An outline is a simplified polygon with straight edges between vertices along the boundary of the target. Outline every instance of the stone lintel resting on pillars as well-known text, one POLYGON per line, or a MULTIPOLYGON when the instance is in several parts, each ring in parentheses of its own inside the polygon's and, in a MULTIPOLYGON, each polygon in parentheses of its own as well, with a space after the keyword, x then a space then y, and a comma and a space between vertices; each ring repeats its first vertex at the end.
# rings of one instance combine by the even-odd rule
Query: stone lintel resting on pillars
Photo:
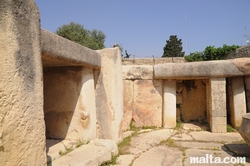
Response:
POLYGON ((226 79, 224 78, 210 78, 208 80, 206 88, 207 88, 207 116, 211 131, 214 133, 222 133, 226 132, 227 119, 226 114, 226 79))
POLYGON ((164 93, 163 116, 163 127, 166 128, 172 128, 176 127, 176 81, 174 80, 164 80, 164 93))

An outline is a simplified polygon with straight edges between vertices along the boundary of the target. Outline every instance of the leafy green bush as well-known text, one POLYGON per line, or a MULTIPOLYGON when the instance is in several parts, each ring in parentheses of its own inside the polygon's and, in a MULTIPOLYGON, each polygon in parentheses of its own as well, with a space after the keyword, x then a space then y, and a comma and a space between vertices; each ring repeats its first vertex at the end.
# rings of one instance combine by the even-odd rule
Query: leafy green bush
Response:
POLYGON ((228 53, 234 52, 237 48, 241 47, 236 45, 229 46, 224 44, 222 47, 215 48, 214 46, 207 46, 203 52, 196 52, 192 53, 189 55, 185 56, 185 60, 189 62, 200 61, 218 60, 222 60, 224 56, 230 54, 228 53))

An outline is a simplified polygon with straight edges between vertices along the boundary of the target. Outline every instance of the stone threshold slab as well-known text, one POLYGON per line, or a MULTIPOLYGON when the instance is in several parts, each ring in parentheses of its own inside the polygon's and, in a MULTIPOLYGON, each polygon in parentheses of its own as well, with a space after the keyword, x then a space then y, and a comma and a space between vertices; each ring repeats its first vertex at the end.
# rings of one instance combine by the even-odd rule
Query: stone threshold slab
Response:
POLYGON ((86 145, 82 145, 81 147, 75 149, 71 152, 54 160, 47 165, 60 166, 66 166, 71 165, 78 166, 89 166, 100 165, 104 162, 112 160, 111 159, 112 155, 116 155, 118 154, 118 150, 117 145, 113 140, 101 139, 97 139, 90 141, 90 143, 86 145))

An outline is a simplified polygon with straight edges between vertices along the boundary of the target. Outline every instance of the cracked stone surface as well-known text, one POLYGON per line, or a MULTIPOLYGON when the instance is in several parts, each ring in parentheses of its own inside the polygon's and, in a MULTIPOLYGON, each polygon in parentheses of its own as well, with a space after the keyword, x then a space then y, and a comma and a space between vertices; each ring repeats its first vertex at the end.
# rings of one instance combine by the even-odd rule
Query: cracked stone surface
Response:
MULTIPOLYGON (((239 165, 250 166, 250 148, 244 141, 238 132, 226 133, 213 133, 201 130, 193 125, 184 125, 186 126, 176 129, 157 129, 153 130, 151 129, 136 131, 128 131, 124 133, 125 136, 131 138, 125 146, 126 147, 119 147, 120 154, 117 159, 115 166, 146 166, 150 165, 157 166, 167 166, 171 165, 178 166, 190 166, 201 165, 205 166, 212 165, 219 165, 215 163, 205 163, 199 164, 195 163, 191 163, 191 157, 201 157, 198 159, 204 158, 208 155, 210 155, 214 158, 218 158, 223 159, 227 157, 231 158, 234 157, 246 157, 246 163, 242 164, 230 163, 218 164, 221 165, 225 165, 234 166, 239 165)), ((54 156, 56 159, 52 163, 52 165, 69 165, 70 162, 77 166, 79 165, 83 166, 87 165, 94 166, 104 162, 109 158, 112 152, 109 147, 107 151, 105 151, 103 146, 96 146, 99 145, 100 140, 96 140, 94 144, 91 143, 75 150, 69 153, 64 157, 54 156), (91 162, 86 162, 84 158, 88 159, 92 158, 91 162), (95 148, 91 146, 95 145, 95 148)), ((104 142, 103 145, 110 147, 108 142, 104 142)), ((49 151, 54 152, 52 147, 49 151)), ((65 144, 69 144, 72 142, 65 142, 65 144)), ((56 147, 61 148, 58 144, 56 147)))
MULTIPOLYGON (((176 130, 168 129, 153 130, 149 130, 146 133, 142 131, 138 132, 137 131, 137 135, 133 136, 130 144, 128 148, 128 154, 133 155, 134 158, 131 163, 127 164, 117 165, 122 166, 145 166, 149 165, 160 166, 178 165, 182 166, 205 165, 205 166, 212 165, 218 165, 215 163, 206 163, 200 164, 190 163, 190 157, 206 157, 206 155, 210 155, 215 158, 218 157, 223 160, 226 157, 246 157, 246 163, 242 164, 246 166, 250 165, 250 147, 245 143, 243 139, 238 132, 226 133, 213 133, 203 130, 197 126, 188 124, 181 128, 176 130)), ((234 166, 238 164, 233 163, 218 164, 221 165, 230 165, 234 166)), ((120 155, 119 159, 123 155, 120 155)))

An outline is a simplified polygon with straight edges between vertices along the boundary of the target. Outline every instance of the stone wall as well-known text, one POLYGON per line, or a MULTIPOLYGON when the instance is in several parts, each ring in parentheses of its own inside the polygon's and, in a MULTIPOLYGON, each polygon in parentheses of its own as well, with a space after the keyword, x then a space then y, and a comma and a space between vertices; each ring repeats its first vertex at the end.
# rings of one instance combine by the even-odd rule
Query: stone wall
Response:
MULTIPOLYGON (((240 125, 242 116, 246 111, 246 103, 249 103, 249 98, 248 77, 244 76, 245 82, 245 86, 242 76, 249 75, 248 67, 250 62, 248 58, 241 59, 187 63, 162 63, 151 65, 123 65, 124 99, 124 119, 123 130, 129 129, 129 124, 133 124, 138 127, 147 126, 161 126, 170 128, 175 126, 175 120, 187 122, 194 121, 208 122, 212 132, 226 132, 226 128, 227 120, 235 129, 240 125), (148 92, 158 92, 153 94, 148 92), (246 100, 245 97, 245 89, 246 91, 246 100), (175 108, 172 103, 176 104, 175 108), (153 107, 151 103, 155 103, 153 107), (174 89, 176 89, 174 94, 174 89)), ((144 59, 133 62, 139 64, 143 62, 151 62, 150 59, 144 59)))
POLYGON ((185 57, 172 57, 168 58, 131 58, 125 59, 127 58, 122 59, 122 65, 152 65, 152 66, 157 64, 170 63, 182 63, 186 62, 184 58, 185 57))
POLYGON ((250 45, 246 45, 246 46, 241 47, 237 49, 236 50, 236 51, 225 56, 223 59, 232 59, 237 58, 250 57, 250 45))
POLYGON ((123 66, 122 70, 123 72, 123 93, 124 98, 123 102, 124 108, 123 125, 122 130, 128 130, 131 124, 137 127, 149 126, 153 126, 162 127, 162 80, 153 80, 153 67, 149 65, 137 65, 135 66, 123 66))
POLYGON ((153 66, 149 65, 122 65, 123 77, 123 85, 124 83, 123 92, 124 98, 123 103, 124 107, 123 128, 124 131, 129 129, 131 124, 137 127, 150 126, 155 126, 160 127, 164 126, 168 128, 175 127, 176 120, 181 121, 187 122, 195 120, 196 121, 201 120, 206 122, 206 80, 179 80, 174 82, 158 79, 154 79, 153 72, 153 66), (175 113, 171 115, 173 111, 175 113), (172 88, 170 88, 170 83, 172 88))

